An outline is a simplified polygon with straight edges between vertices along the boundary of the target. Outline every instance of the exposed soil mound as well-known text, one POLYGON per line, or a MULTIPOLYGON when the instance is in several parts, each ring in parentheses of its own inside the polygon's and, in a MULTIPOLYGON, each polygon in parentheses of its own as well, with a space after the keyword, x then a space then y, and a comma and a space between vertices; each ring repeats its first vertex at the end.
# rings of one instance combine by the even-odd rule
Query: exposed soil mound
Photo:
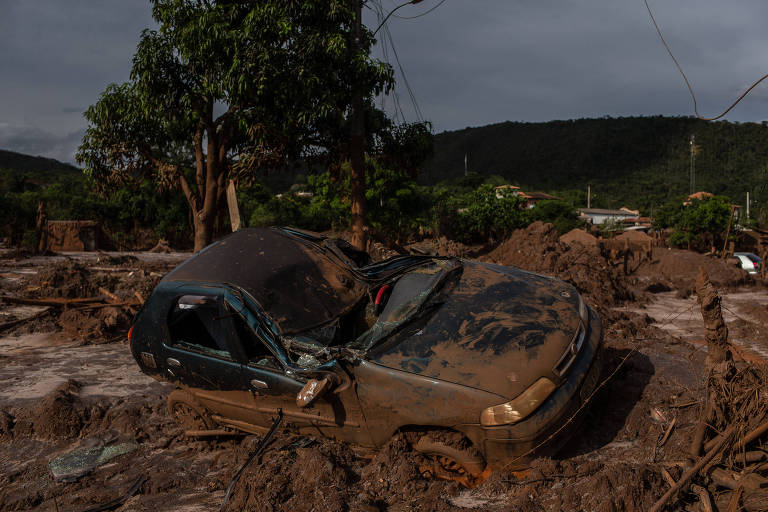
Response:
POLYGON ((556 277, 570 283, 588 298, 593 306, 604 308, 631 297, 626 279, 617 268, 609 264, 598 248, 579 244, 568 245, 560 242, 557 232, 552 224, 539 222, 535 222, 527 228, 514 231, 511 236, 493 251, 480 260, 518 267, 526 270, 556 277))
POLYGON ((91 310, 69 309, 62 312, 58 320, 58 324, 64 336, 86 343, 97 341, 114 341, 110 339, 129 328, 131 319, 122 309, 115 307, 108 307, 91 310))
POLYGON ((560 243, 568 244, 579 243, 586 246, 598 246, 598 239, 594 236, 582 229, 576 228, 563 235, 559 239, 560 243))
POLYGON ((615 238, 618 240, 627 240, 634 243, 648 244, 653 242, 654 239, 645 233, 641 231, 637 230, 626 231, 615 238))
POLYGON ((41 297, 59 297, 63 298, 90 297, 99 295, 98 288, 103 287, 107 289, 112 289, 119 279, 115 276, 100 272, 93 272, 84 266, 72 260, 41 268, 38 273, 27 281, 26 288, 32 296, 41 297))
POLYGON ((79 437, 84 425, 90 420, 91 412, 79 397, 80 383, 70 379, 42 398, 33 407, 19 410, 12 431, 13 437, 34 437, 46 439, 71 439, 79 437))
POLYGON ((749 275, 744 271, 716 257, 711 257, 691 251, 662 248, 654 248, 652 260, 641 265, 635 274, 642 279, 665 284, 668 288, 677 290, 686 297, 694 290, 699 267, 703 267, 709 276, 710 280, 715 287, 722 289, 726 289, 745 284, 750 282, 749 275))
MULTIPOLYGON (((278 445, 268 450, 263 457, 261 465, 253 465, 248 468, 238 483, 229 501, 227 510, 235 511, 244 510, 284 511, 309 510, 343 511, 348 509, 347 504, 353 494, 351 487, 355 479, 351 468, 355 462, 354 455, 347 445, 326 440, 317 441, 295 436, 286 436, 277 441, 278 445)), ((240 459, 244 461, 248 454, 244 449, 240 459)))

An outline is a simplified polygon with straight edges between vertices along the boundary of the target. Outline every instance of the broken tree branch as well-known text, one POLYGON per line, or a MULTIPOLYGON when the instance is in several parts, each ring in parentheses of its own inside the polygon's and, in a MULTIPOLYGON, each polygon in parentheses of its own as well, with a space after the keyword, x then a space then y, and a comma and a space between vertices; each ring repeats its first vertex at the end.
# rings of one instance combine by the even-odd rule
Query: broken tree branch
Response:
POLYGON ((657 512, 661 511, 668 501, 680 491, 683 487, 687 485, 694 476, 716 456, 721 453, 726 443, 732 436, 736 430, 735 426, 728 429, 725 434, 713 448, 697 461, 695 465, 685 472, 677 483, 664 494, 654 505, 649 512, 657 512))
POLYGON ((30 316, 23 318, 7 322, 0 324, 0 332, 2 332, 17 325, 42 317, 50 312, 50 307, 47 308, 30 316))

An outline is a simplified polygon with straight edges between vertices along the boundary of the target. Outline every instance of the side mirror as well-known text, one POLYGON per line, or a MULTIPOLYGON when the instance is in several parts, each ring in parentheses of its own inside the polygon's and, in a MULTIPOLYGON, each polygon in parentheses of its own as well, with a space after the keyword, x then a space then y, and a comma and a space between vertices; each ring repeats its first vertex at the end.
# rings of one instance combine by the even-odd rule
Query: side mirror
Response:
POLYGON ((303 408, 308 406, 315 400, 327 392, 330 388, 331 381, 329 377, 326 377, 320 380, 316 379, 310 379, 304 386, 297 395, 296 400, 298 407, 303 408))

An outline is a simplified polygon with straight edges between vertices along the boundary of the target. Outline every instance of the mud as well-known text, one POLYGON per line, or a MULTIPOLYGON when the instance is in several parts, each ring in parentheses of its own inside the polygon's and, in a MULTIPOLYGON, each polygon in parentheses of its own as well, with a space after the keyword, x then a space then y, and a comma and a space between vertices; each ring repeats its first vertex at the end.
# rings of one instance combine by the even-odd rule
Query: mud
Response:
MULTIPOLYGON (((282 428, 259 460, 249 467, 235 487, 225 510, 455 511, 478 510, 646 511, 668 488, 662 469, 678 480, 689 462, 688 453, 704 396, 705 329, 695 299, 678 297, 678 287, 695 283, 695 268, 680 281, 652 269, 678 267, 654 251, 658 265, 641 270, 639 283, 591 249, 565 245, 543 224, 517 234, 485 258, 564 278, 585 293, 588 301, 603 310, 605 346, 601 384, 573 438, 554 458, 539 458, 524 472, 496 470, 482 484, 469 490, 457 482, 424 478, 419 469, 426 459, 412 450, 408 435, 398 434, 379 452, 363 452, 352 445, 282 428), (643 283, 656 278, 671 290, 658 294, 643 292, 643 283), (665 443, 660 443, 672 420, 676 423, 665 443)), ((169 416, 164 402, 171 388, 140 373, 123 339, 124 320, 116 321, 116 330, 97 331, 86 345, 62 328, 62 316, 75 328, 88 319, 55 313, 0 336, 0 510, 46 510, 79 511, 119 497, 142 475, 148 478, 120 510, 219 510, 230 481, 258 444, 257 435, 203 440, 187 439, 169 416), (73 482, 54 481, 47 464, 57 456, 95 440, 99 442, 129 441, 138 443, 138 450, 121 456, 73 482)), ((183 257, 140 253, 136 259, 110 260, 98 255, 0 260, 0 283, 4 293, 67 297, 97 293, 100 286, 122 297, 140 289, 146 298, 153 282, 183 257)), ((740 347, 766 347, 765 323, 768 318, 768 295, 763 287, 737 287, 737 283, 751 282, 725 268, 729 288, 723 295, 723 312, 732 339, 737 338, 740 347)), ((696 496, 684 493, 669 509, 697 509, 696 496)), ((1 306, 4 318, 27 316, 37 308, 1 306)), ((715 288, 722 283, 718 270, 709 272, 715 288)), ((751 354, 761 361, 758 349, 751 354)))
POLYGON ((579 243, 567 244, 560 242, 557 232, 552 224, 535 222, 527 228, 514 231, 510 237, 491 252, 479 259, 508 266, 515 266, 527 270, 559 278, 571 284, 584 294, 588 302, 602 313, 609 307, 620 301, 630 299, 632 295, 628 279, 618 266, 612 264, 601 252, 599 247, 579 243))
POLYGON ((699 266, 703 267, 707 273, 712 284, 719 289, 726 290, 753 283, 754 279, 750 277, 748 273, 720 258, 705 255, 689 251, 656 247, 653 251, 652 260, 641 265, 635 274, 638 278, 640 285, 652 292, 654 288, 659 289, 676 290, 681 297, 686 297, 694 293, 699 266))

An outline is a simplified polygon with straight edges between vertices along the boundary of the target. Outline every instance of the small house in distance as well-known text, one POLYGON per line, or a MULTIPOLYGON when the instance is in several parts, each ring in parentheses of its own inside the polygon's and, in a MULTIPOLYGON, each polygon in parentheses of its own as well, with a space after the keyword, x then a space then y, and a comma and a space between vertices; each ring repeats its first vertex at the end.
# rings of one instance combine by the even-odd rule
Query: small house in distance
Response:
POLYGON ((496 198, 501 199, 506 196, 506 197, 513 196, 520 196, 521 192, 519 187, 512 185, 502 185, 494 187, 496 198))
POLYGON ((625 207, 623 207, 617 210, 592 208, 583 208, 579 209, 579 218, 588 222, 594 225, 601 225, 607 221, 615 221, 623 223, 628 219, 635 219, 639 217, 639 210, 631 210, 625 207))
POLYGON ((563 200, 559 197, 555 196, 541 192, 523 192, 521 191, 518 195, 526 201, 526 208, 530 209, 534 208, 537 203, 544 200, 563 200))

